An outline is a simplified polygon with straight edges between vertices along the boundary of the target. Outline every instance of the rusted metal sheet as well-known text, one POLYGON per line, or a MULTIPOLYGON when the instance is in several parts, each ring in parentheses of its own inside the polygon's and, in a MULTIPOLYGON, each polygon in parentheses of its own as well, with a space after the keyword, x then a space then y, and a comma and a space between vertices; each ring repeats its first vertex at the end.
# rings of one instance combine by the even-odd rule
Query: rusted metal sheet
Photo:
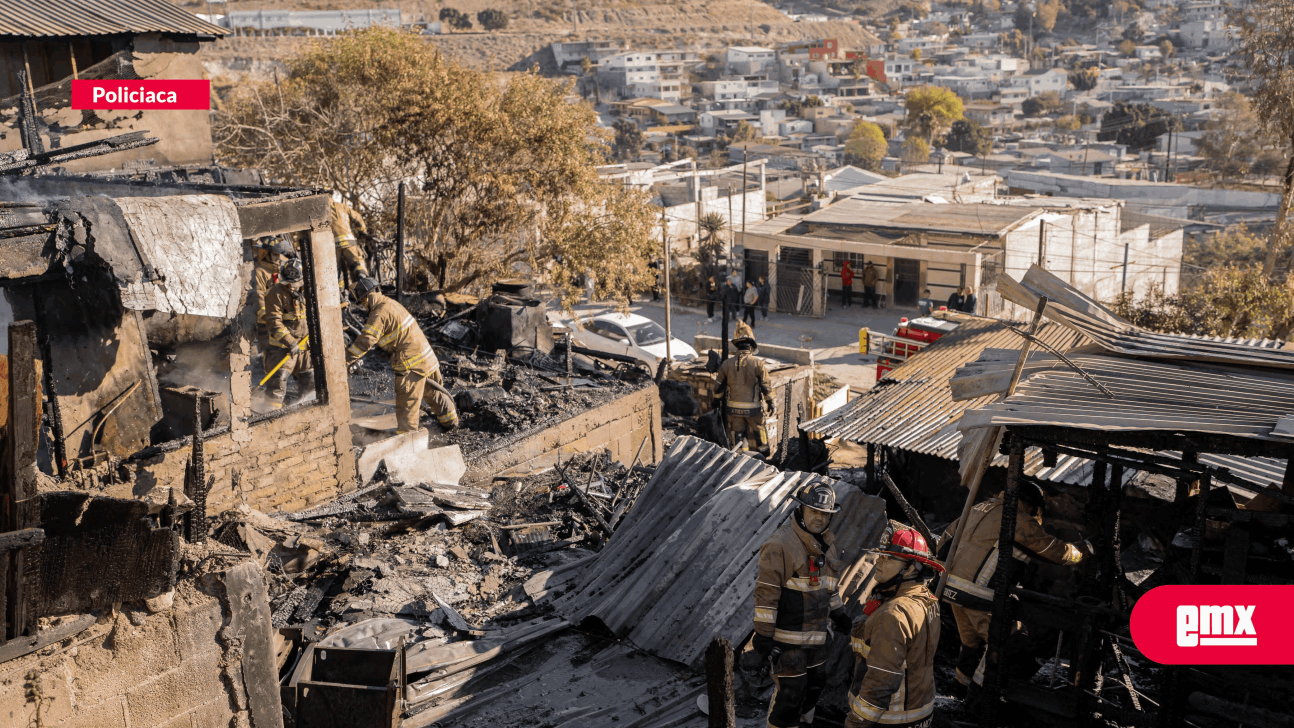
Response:
POLYGON ((179 536, 173 529, 153 525, 149 514, 150 503, 140 500, 97 497, 81 492, 51 492, 40 495, 40 523, 45 532, 45 539, 34 565, 27 569, 28 603, 34 617, 81 613, 116 603, 151 598, 174 588, 178 560, 179 536))

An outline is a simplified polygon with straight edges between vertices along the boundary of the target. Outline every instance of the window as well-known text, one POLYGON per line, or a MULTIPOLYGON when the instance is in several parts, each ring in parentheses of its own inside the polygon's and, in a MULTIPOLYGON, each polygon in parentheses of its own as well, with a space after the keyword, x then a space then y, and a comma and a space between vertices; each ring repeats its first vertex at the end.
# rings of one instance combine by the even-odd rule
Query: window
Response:
POLYGON ((648 322, 629 327, 629 330, 632 335, 632 340, 639 346, 650 346, 666 342, 666 332, 660 325, 654 322, 648 322))

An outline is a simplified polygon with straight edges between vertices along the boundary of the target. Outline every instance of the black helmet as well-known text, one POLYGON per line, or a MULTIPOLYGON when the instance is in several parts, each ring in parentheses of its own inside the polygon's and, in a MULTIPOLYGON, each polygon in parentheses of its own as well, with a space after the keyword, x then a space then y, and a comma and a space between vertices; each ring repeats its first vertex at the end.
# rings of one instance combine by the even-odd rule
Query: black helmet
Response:
POLYGON ((1027 481, 1020 484, 1018 491, 1019 499, 1027 504, 1032 505, 1037 511, 1041 512, 1045 504, 1046 497, 1044 492, 1039 485, 1031 481, 1027 481))
POLYGON ((281 265, 280 270, 280 280, 285 283, 298 283, 302 282, 304 277, 303 266, 301 260, 297 258, 290 258, 281 265))
POLYGON ((837 513, 840 509, 836 504, 836 496, 834 490, 828 485, 824 483, 811 483, 799 489, 793 497, 803 506, 828 513, 837 513))
POLYGON ((757 345, 756 340, 750 336, 743 336, 734 339, 734 345, 741 350, 753 350, 757 345))
POLYGON ((354 292, 356 301, 363 302, 368 296, 371 293, 378 290, 380 286, 374 278, 370 277, 363 277, 354 286, 354 292))

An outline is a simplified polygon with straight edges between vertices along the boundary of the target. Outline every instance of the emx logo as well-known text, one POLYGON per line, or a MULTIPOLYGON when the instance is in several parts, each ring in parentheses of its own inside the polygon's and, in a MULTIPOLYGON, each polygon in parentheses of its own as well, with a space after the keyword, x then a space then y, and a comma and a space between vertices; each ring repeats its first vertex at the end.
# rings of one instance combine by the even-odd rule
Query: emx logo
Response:
POLYGON ((1294 664, 1294 625, 1285 615, 1294 598, 1294 586, 1244 585, 1222 585, 1218 586, 1162 586, 1149 591, 1135 604, 1130 625, 1133 639, 1138 649, 1151 659, 1162 664, 1294 664))

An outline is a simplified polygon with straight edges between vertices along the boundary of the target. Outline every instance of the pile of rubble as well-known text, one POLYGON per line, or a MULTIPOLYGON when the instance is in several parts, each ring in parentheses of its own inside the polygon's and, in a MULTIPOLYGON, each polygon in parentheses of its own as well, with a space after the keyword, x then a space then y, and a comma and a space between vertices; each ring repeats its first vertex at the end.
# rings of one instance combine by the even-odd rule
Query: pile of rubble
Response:
POLYGON ((505 653, 569 625, 536 606, 524 585, 534 574, 590 557, 601 547, 632 504, 653 470, 614 463, 605 452, 591 453, 534 474, 496 478, 490 483, 471 486, 456 482, 464 469, 457 445, 426 450, 442 467, 422 469, 425 479, 411 478, 407 452, 387 455, 364 487, 334 502, 299 513, 265 514, 245 506, 224 513, 214 525, 215 540, 250 553, 266 572, 275 628, 279 635, 278 669, 287 675, 307 644, 391 649, 402 639, 408 652, 408 705, 416 710, 443 694, 439 683, 458 671, 446 671, 445 660, 457 664, 459 653, 476 655, 487 642, 505 653))

